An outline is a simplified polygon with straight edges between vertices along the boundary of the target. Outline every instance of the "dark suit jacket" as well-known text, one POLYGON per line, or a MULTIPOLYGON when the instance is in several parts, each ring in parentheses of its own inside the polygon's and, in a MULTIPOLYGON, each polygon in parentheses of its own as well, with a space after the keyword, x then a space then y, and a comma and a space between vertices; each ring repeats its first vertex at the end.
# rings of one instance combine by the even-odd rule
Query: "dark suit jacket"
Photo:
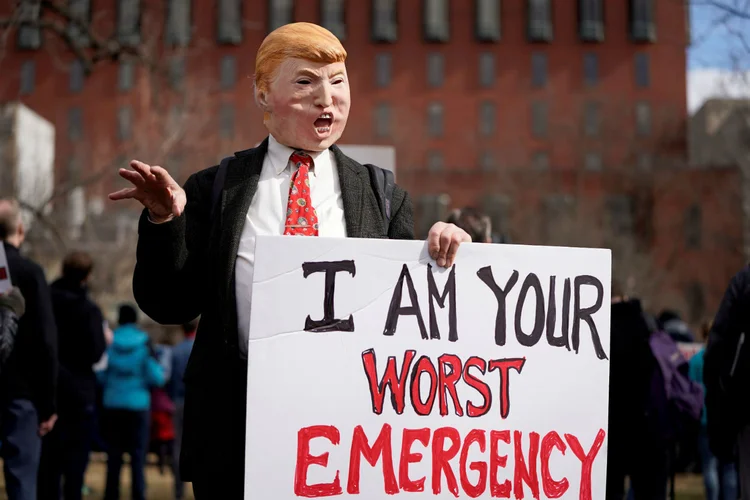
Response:
MULTIPOLYGON (((244 448, 246 364, 239 360, 234 268, 244 221, 257 187, 268 144, 267 140, 257 147, 238 154, 229 164, 216 222, 212 224, 210 218, 213 183, 218 167, 212 167, 192 175, 186 183, 187 205, 184 214, 162 225, 149 222, 145 209, 140 222, 134 285, 135 298, 142 310, 156 321, 165 324, 181 324, 202 315, 194 346, 184 377, 186 388, 184 434, 182 446, 182 477, 189 481, 210 480, 213 485, 228 484, 227 498, 241 497, 244 468, 244 448)), ((413 239, 412 204, 406 192, 397 186, 393 194, 391 223, 386 234, 384 220, 366 168, 343 154, 336 146, 332 146, 339 175, 348 237, 413 239)), ((215 488, 211 495, 218 498, 215 488)))

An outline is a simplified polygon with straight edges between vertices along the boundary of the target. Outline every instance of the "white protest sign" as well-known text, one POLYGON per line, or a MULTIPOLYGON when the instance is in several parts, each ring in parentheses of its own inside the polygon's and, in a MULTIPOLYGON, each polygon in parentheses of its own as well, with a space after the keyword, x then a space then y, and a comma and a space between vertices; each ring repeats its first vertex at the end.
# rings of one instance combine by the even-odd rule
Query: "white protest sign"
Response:
POLYGON ((257 239, 250 332, 247 413, 245 498, 280 500, 336 496, 384 500, 399 492, 404 498, 538 498, 603 499, 605 495, 608 402, 611 257, 609 250, 481 244, 463 244, 453 269, 439 269, 428 256, 425 242, 261 236, 257 239))
POLYGON ((0 241, 0 294, 4 293, 11 289, 12 285, 7 261, 7 258, 3 244, 0 241))

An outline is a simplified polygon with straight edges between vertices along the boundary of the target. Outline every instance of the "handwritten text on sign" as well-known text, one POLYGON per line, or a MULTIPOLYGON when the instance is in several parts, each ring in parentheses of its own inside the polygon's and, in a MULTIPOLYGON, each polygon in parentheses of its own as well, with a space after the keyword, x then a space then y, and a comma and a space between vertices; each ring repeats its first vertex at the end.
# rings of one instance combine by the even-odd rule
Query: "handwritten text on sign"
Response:
POLYGON ((375 499, 401 493, 434 497, 511 498, 601 498, 604 494, 605 454, 601 452, 606 436, 609 328, 610 253, 600 250, 486 245, 465 245, 451 270, 434 268, 422 242, 398 242, 268 237, 257 240, 249 352, 246 498, 289 498, 357 495, 375 499))

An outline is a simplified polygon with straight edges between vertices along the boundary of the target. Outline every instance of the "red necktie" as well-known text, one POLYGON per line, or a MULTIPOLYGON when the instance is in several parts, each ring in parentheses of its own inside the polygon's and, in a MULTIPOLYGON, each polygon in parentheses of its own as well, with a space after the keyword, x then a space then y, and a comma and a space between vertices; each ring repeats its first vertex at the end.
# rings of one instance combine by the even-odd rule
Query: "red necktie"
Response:
POLYGON ((318 221, 316 213, 311 201, 309 173, 312 166, 312 158, 304 152, 296 151, 291 156, 291 161, 298 167, 291 179, 287 212, 287 216, 284 235, 318 236, 318 221))

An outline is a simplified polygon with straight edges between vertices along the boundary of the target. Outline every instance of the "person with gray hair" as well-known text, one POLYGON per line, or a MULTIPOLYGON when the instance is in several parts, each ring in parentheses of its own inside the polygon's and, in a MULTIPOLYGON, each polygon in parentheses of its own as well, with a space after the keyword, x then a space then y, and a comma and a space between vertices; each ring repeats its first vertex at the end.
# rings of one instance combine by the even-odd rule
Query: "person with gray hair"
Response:
POLYGON ((0 440, 3 444, 0 454, 4 462, 5 484, 9 500, 35 500, 37 496, 37 480, 41 449, 41 438, 51 431, 56 421, 57 351, 57 332, 50 291, 42 268, 34 262, 22 256, 19 250, 25 239, 25 231, 18 202, 7 199, 0 199, 0 236, 7 258, 10 278, 25 299, 25 312, 18 322, 15 344, 4 368, 0 382, 0 440))

